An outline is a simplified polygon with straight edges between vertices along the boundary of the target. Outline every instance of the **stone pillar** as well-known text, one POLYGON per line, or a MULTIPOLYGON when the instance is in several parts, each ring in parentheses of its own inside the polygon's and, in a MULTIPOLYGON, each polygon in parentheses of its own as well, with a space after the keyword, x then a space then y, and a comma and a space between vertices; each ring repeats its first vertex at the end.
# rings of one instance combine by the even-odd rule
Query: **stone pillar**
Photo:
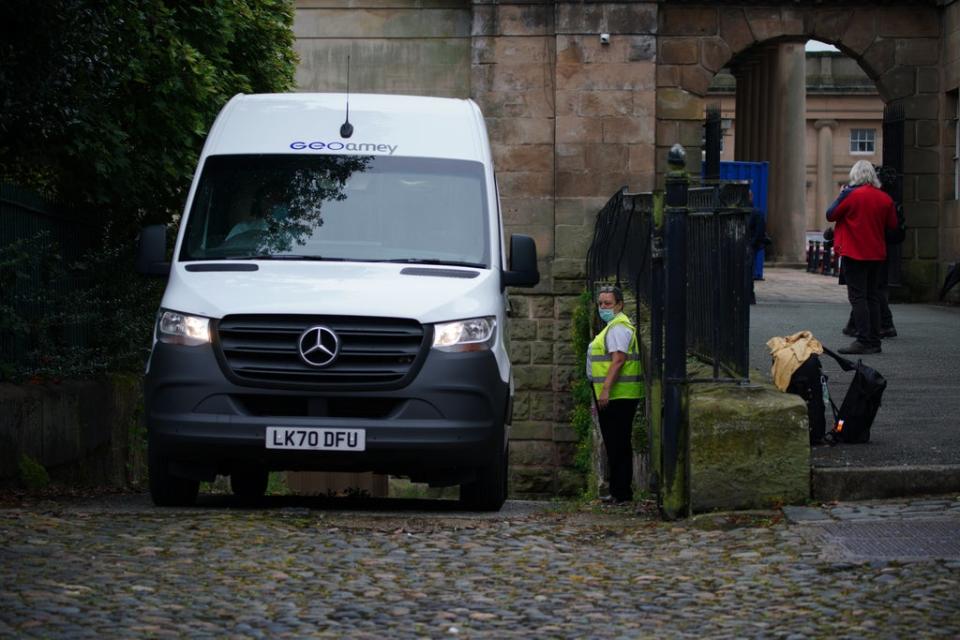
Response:
POLYGON ((740 161, 745 159, 744 150, 744 144, 746 124, 745 115, 745 105, 746 101, 743 88, 746 86, 746 76, 744 68, 741 64, 733 71, 736 79, 735 98, 735 111, 734 124, 735 128, 734 137, 734 160, 740 161))
POLYGON ((813 124, 818 133, 817 164, 817 174, 816 207, 811 228, 822 229, 826 226, 824 215, 827 208, 834 197, 833 173, 834 169, 833 162, 833 130, 837 125, 836 120, 818 120, 813 124))
POLYGON ((777 75, 776 96, 778 121, 770 134, 776 138, 774 142, 777 160, 775 172, 770 178, 777 186, 774 208, 769 217, 767 226, 772 237, 775 260, 787 264, 803 264, 804 258, 806 217, 805 212, 805 94, 806 90, 805 73, 805 52, 803 43, 780 43, 777 48, 777 75))
POLYGON ((764 132, 761 127, 760 122, 761 104, 762 90, 763 86, 759 62, 754 60, 750 67, 751 79, 751 91, 749 99, 751 104, 751 129, 749 157, 751 161, 759 160, 763 143, 764 132))
POLYGON ((764 133, 766 139, 763 154, 762 161, 775 162, 775 151, 777 147, 777 136, 773 128, 778 121, 777 80, 777 47, 767 47, 762 55, 765 62, 765 91, 763 97, 764 104, 763 108, 767 113, 767 127, 764 133))

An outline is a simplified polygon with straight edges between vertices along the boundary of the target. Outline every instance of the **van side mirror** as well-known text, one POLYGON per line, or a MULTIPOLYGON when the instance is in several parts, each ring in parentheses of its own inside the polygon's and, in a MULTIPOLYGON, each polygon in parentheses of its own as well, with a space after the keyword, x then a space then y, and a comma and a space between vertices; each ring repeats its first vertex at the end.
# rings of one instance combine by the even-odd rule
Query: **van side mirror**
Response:
POLYGON ((166 225, 150 225, 143 228, 138 239, 138 251, 136 259, 136 270, 143 275, 167 277, 169 274, 171 263, 166 261, 166 225))
POLYGON ((501 280, 501 289, 509 286, 532 287, 538 284, 540 277, 537 262, 537 254, 535 242, 530 236, 516 234, 511 236, 510 243, 510 270, 503 272, 501 280))

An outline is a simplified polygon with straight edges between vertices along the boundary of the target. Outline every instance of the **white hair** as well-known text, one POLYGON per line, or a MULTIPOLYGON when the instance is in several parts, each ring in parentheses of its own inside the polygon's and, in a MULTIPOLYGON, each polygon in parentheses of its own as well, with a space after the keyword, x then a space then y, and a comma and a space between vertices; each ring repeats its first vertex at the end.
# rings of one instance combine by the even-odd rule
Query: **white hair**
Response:
POLYGON ((866 160, 859 160, 852 167, 849 174, 849 182, 850 186, 859 186, 865 184, 870 184, 877 188, 881 188, 881 184, 878 178, 875 170, 872 164, 866 160))

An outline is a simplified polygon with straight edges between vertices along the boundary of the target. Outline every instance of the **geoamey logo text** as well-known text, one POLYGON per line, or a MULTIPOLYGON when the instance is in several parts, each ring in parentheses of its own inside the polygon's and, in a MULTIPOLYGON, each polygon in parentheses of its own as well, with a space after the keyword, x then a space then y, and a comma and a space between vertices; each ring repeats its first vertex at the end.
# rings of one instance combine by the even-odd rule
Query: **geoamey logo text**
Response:
POLYGON ((374 152, 387 153, 392 156, 399 145, 379 144, 373 143, 341 142, 337 141, 331 142, 314 141, 310 142, 302 141, 295 141, 289 144, 291 149, 298 150, 319 150, 365 152, 374 152))

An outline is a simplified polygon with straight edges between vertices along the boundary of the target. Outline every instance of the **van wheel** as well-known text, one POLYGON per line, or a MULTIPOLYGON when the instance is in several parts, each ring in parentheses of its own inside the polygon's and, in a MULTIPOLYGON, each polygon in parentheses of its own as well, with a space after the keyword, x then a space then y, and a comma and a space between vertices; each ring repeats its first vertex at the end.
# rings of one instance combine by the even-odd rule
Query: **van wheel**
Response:
POLYGON ((199 481, 172 475, 169 471, 169 460, 161 455, 153 445, 148 444, 148 465, 149 487, 152 500, 156 506, 190 506, 194 504, 199 491, 199 481))
POLYGON ((263 496, 266 490, 268 483, 268 470, 254 467, 243 469, 233 471, 230 476, 231 489, 234 495, 243 499, 255 499, 263 496))
POLYGON ((499 511, 506 500, 508 489, 508 474, 509 444, 504 449, 500 450, 491 465, 477 469, 477 476, 474 482, 460 484, 460 505, 467 510, 484 511, 499 511))

